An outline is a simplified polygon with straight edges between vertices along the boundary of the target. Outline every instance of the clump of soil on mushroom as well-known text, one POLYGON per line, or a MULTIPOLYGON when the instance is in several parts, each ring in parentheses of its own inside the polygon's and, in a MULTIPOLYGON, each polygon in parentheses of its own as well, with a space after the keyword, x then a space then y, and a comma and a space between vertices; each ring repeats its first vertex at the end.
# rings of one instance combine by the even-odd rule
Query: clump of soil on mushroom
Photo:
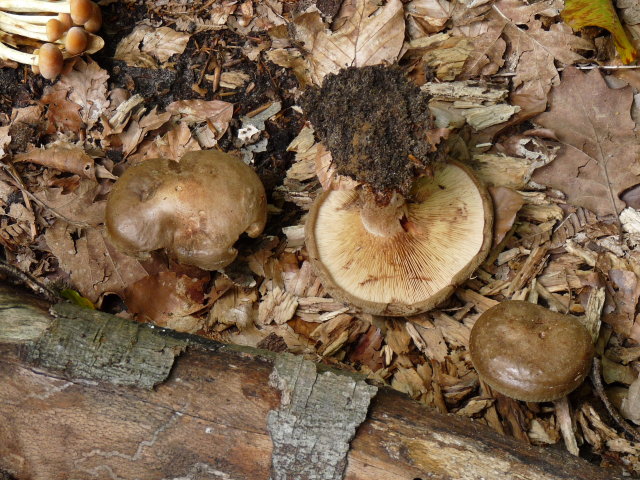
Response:
POLYGON ((396 191, 406 195, 416 177, 423 173, 435 157, 434 148, 427 140, 426 134, 433 126, 428 104, 429 97, 421 92, 418 87, 407 80, 398 67, 372 66, 361 68, 351 67, 326 77, 321 88, 307 91, 301 99, 301 103, 317 134, 330 151, 338 173, 370 185, 378 193, 396 191))

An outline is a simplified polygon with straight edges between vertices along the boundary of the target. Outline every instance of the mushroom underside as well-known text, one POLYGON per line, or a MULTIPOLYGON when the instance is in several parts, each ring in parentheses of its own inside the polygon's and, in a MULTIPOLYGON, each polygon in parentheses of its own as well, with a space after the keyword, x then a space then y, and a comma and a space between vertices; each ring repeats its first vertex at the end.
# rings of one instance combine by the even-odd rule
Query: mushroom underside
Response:
POLYGON ((491 203, 485 191, 466 167, 454 163, 437 167, 433 177, 421 177, 415 182, 406 205, 406 215, 401 221, 402 231, 390 237, 374 235, 363 226, 357 191, 329 191, 321 195, 312 209, 307 224, 307 244, 311 261, 326 287, 335 298, 354 304, 369 313, 391 315, 409 315, 430 309, 450 295, 458 284, 466 280, 487 255, 490 245, 492 217, 491 203))

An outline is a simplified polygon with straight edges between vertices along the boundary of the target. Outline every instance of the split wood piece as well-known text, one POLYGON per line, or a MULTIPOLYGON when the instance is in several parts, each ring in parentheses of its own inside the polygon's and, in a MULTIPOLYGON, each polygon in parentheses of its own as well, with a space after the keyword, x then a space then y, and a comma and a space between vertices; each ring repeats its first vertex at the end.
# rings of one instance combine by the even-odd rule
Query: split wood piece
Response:
MULTIPOLYGON (((187 335, 179 335, 163 329, 144 327, 162 339, 183 341, 192 345, 177 359, 168 378, 153 389, 116 385, 104 380, 85 380, 72 378, 28 364, 23 354, 30 344, 53 321, 44 304, 0 286, 0 410, 3 420, 0 424, 0 476, 3 470, 16 479, 109 478, 219 478, 252 479, 269 477, 273 447, 267 426, 269 413, 280 408, 282 394, 268 384, 276 354, 257 350, 228 346, 187 335)), ((394 390, 380 389, 350 446, 344 479, 399 480, 422 478, 588 480, 623 479, 613 471, 600 468, 556 450, 533 447, 495 433, 486 427, 454 415, 442 415, 394 390)), ((66 314, 55 323, 74 322, 92 311, 67 306, 56 311, 66 314)))

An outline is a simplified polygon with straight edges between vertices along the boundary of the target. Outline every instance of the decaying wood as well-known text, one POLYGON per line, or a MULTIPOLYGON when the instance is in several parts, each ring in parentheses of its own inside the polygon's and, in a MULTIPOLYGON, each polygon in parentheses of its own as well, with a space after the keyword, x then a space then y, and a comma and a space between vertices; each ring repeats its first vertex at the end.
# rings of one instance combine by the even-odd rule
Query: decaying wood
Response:
MULTIPOLYGON (((126 479, 191 478, 254 479, 270 477, 272 446, 267 419, 281 407, 281 392, 269 384, 276 356, 269 352, 228 346, 160 329, 147 330, 160 343, 185 342, 189 347, 176 359, 168 378, 153 389, 114 384, 104 379, 81 379, 29 364, 29 353, 44 325, 78 321, 85 311, 71 308, 76 314, 53 319, 42 304, 3 288, 0 294, 0 374, 0 468, 17 479, 120 478, 126 479), (29 318, 37 327, 28 335, 17 333, 16 323, 29 328, 29 318)), ((453 415, 441 415, 395 391, 381 387, 351 444, 344 478, 398 480, 422 478, 490 479, 610 479, 623 478, 559 451, 534 447, 497 434, 484 426, 453 415)), ((112 357, 115 364, 124 359, 112 357)))

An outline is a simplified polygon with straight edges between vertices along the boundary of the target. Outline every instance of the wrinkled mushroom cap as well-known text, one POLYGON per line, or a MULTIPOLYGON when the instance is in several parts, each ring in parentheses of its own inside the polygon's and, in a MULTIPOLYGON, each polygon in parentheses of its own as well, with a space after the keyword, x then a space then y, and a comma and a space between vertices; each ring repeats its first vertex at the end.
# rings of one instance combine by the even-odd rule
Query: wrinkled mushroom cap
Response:
POLYGON ((193 152, 184 155, 179 163, 168 159, 151 159, 128 168, 114 185, 107 202, 105 223, 110 240, 120 250, 130 255, 141 257, 154 250, 165 249, 169 255, 181 263, 192 265, 208 270, 220 269, 232 262, 238 253, 232 246, 244 231, 251 237, 257 237, 264 228, 266 220, 266 197, 264 188, 258 176, 251 168, 235 157, 225 153, 210 150, 193 152))
POLYGON ((400 232, 389 237, 373 235, 363 224, 362 212, 358 205, 358 192, 345 190, 327 191, 319 197, 310 211, 306 226, 306 242, 310 260, 325 287, 333 297, 373 314, 399 316, 416 314, 431 309, 448 297, 458 285, 465 281, 486 257, 491 244, 492 206, 486 191, 465 167, 459 164, 438 165, 433 177, 421 177, 415 183, 406 204, 407 213, 401 224, 400 232))
POLYGON ((592 338, 588 331, 576 318, 551 311, 543 307, 525 301, 505 301, 485 311, 478 319, 472 329, 470 337, 470 352, 473 364, 481 378, 497 391, 515 399, 531 402, 538 402, 556 400, 568 394, 581 384, 589 371, 594 353, 592 338))

